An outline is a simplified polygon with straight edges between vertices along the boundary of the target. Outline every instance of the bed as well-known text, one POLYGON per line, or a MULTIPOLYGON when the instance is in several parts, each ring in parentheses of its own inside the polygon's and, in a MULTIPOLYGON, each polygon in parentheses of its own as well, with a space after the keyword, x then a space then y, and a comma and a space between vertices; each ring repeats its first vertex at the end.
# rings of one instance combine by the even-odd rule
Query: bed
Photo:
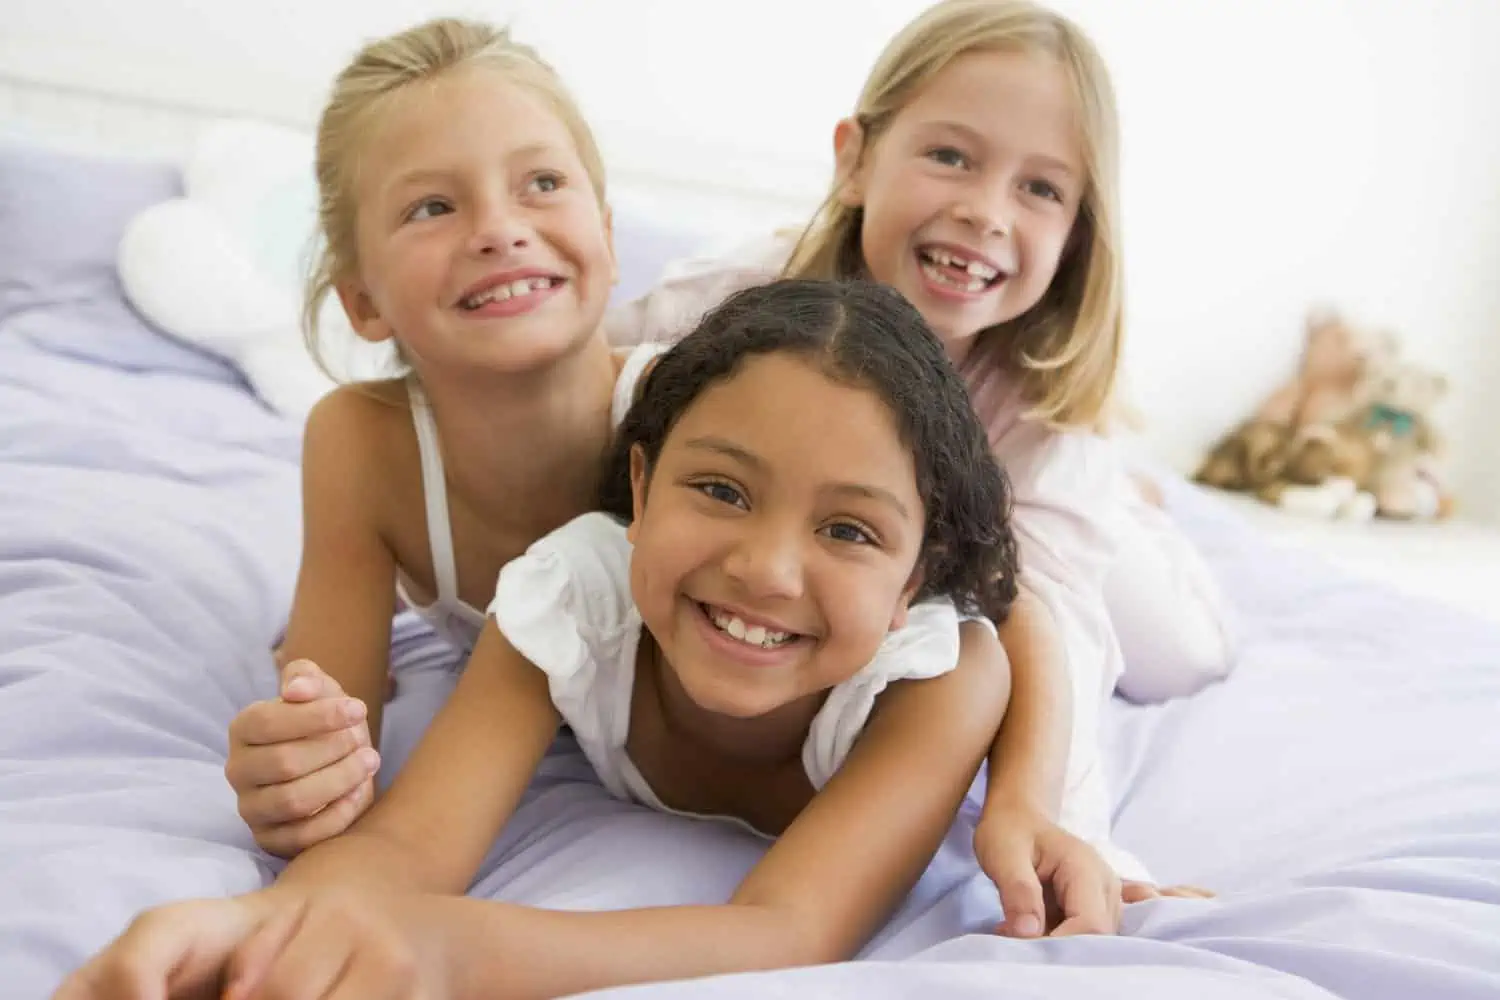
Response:
MULTIPOLYGON (((233 369, 154 330, 124 301, 115 278, 113 248, 133 211, 175 192, 176 174, 160 162, 98 160, 55 149, 13 144, 0 160, 0 975, 6 998, 44 998, 68 970, 109 939, 140 909, 177 898, 251 891, 275 875, 276 864, 253 847, 222 775, 226 725, 239 707, 274 690, 269 648, 286 615, 299 550, 298 427, 263 407, 233 369), (68 240, 32 238, 49 227, 68 240)), ((1119 839, 1167 881, 1194 882, 1222 893, 1216 901, 1162 900, 1128 907, 1121 936, 1022 943, 989 934, 1001 911, 968 846, 979 800, 973 794, 922 882, 858 961, 824 967, 601 992, 608 997, 1111 997, 1401 1000, 1500 997, 1500 626, 1344 574, 1304 553, 1275 549, 1235 510, 1179 481, 1167 491, 1171 512, 1207 553, 1237 612, 1245 651, 1232 679, 1193 698, 1154 707, 1115 702, 1106 715, 1119 839)), ((575 749, 560 740, 474 886, 474 894, 566 909, 721 901, 758 856, 758 844, 730 828, 656 814, 608 799, 575 749)), ((451 656, 415 619, 398 618, 394 642, 397 696, 387 712, 384 781, 397 769, 454 680, 451 656)))

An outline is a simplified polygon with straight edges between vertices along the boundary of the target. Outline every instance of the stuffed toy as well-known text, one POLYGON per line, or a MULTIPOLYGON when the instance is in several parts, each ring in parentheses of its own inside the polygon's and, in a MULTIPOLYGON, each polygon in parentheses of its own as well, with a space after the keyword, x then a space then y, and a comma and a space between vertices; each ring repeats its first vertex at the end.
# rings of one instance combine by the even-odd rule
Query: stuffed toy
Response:
POLYGON ((1221 489, 1262 494, 1275 492, 1289 458, 1302 445, 1309 429, 1334 427, 1358 409, 1364 401, 1361 395, 1369 371, 1384 364, 1386 358, 1394 353, 1394 337, 1359 332, 1332 311, 1322 310, 1308 316, 1305 347, 1296 374, 1267 397, 1252 415, 1215 445, 1194 475, 1195 481, 1221 489))
POLYGON ((1305 429, 1284 460, 1280 477, 1259 491, 1260 498, 1303 514, 1361 520, 1376 516, 1395 519, 1427 519, 1448 516, 1454 507, 1443 470, 1444 443, 1433 422, 1432 411, 1449 390, 1446 377, 1415 364, 1387 362, 1382 371, 1369 373, 1359 408, 1338 422, 1305 429))
POLYGON ((1433 423, 1433 409, 1448 394, 1449 382, 1442 374, 1413 365, 1403 365, 1384 379, 1375 399, 1367 409, 1365 429, 1374 441, 1374 450, 1378 458, 1369 483, 1382 517, 1404 519, 1431 519, 1451 516, 1456 505, 1445 474, 1446 442, 1433 423))

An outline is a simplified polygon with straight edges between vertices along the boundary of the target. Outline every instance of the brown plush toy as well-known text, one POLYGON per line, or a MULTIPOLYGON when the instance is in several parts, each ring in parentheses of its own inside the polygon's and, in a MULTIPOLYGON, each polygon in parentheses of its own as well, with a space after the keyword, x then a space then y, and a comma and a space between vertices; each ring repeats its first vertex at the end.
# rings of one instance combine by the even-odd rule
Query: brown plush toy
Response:
POLYGON ((1444 376, 1415 364, 1387 361, 1383 370, 1371 373, 1360 393, 1364 398, 1358 409, 1339 422, 1305 429, 1287 457, 1280 479, 1261 491, 1262 499, 1305 514, 1362 520, 1374 516, 1403 519, 1446 517, 1454 508, 1442 468, 1444 444, 1432 420, 1432 409, 1446 394, 1448 386, 1444 376))
POLYGON ((1288 462, 1301 447, 1307 428, 1326 428, 1336 426, 1362 406, 1361 388, 1372 365, 1380 365, 1386 356, 1394 353, 1394 337, 1365 335, 1342 320, 1336 313, 1324 310, 1309 315, 1305 347, 1296 376, 1273 392, 1249 418, 1216 444, 1193 477, 1200 483, 1222 489, 1252 492, 1274 502, 1288 462))

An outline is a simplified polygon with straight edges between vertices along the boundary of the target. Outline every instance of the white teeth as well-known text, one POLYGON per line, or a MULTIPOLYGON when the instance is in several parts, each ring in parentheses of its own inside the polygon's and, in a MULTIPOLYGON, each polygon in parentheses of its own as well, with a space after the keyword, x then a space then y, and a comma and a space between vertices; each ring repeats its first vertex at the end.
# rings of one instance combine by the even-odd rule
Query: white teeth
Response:
POLYGON ((971 277, 966 281, 959 278, 952 273, 930 263, 923 261, 921 265, 924 272, 934 282, 967 292, 976 293, 984 290, 989 285, 986 279, 978 277, 971 277))
POLYGON ((719 630, 746 644, 763 648, 774 648, 788 642, 795 636, 791 633, 768 629, 760 625, 748 625, 738 617, 710 607, 708 610, 712 621, 719 630))
POLYGON ((550 288, 553 283, 551 278, 543 277, 532 277, 498 285, 486 291, 464 299, 460 304, 466 309, 477 309, 490 302, 500 302, 515 297, 550 288))
POLYGON ((924 262, 932 264, 935 268, 950 267, 967 273, 973 281, 969 282, 967 286, 955 276, 947 283, 956 287, 965 287, 973 292, 981 289, 972 287, 976 280, 981 287, 998 276, 998 270, 981 261, 969 259, 940 248, 923 249, 920 254, 924 262))

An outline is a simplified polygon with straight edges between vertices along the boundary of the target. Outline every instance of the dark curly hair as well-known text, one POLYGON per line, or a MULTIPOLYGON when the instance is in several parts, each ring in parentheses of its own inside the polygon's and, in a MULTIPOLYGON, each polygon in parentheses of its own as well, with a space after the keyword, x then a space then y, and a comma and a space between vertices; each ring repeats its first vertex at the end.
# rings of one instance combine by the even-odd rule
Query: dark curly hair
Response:
POLYGON ((862 280, 781 279, 734 294, 705 316, 693 332, 658 358, 625 418, 607 461, 599 499, 603 510, 628 521, 633 515, 628 458, 634 445, 640 445, 650 469, 675 423, 708 386, 731 377, 746 357, 787 351, 804 357, 831 378, 875 391, 891 408, 904 444, 911 448, 926 520, 919 566, 924 579, 916 600, 946 595, 961 609, 1003 622, 1017 594, 1018 554, 1009 523, 1012 501, 1009 481, 995 460, 964 385, 920 313, 892 288, 862 280))

